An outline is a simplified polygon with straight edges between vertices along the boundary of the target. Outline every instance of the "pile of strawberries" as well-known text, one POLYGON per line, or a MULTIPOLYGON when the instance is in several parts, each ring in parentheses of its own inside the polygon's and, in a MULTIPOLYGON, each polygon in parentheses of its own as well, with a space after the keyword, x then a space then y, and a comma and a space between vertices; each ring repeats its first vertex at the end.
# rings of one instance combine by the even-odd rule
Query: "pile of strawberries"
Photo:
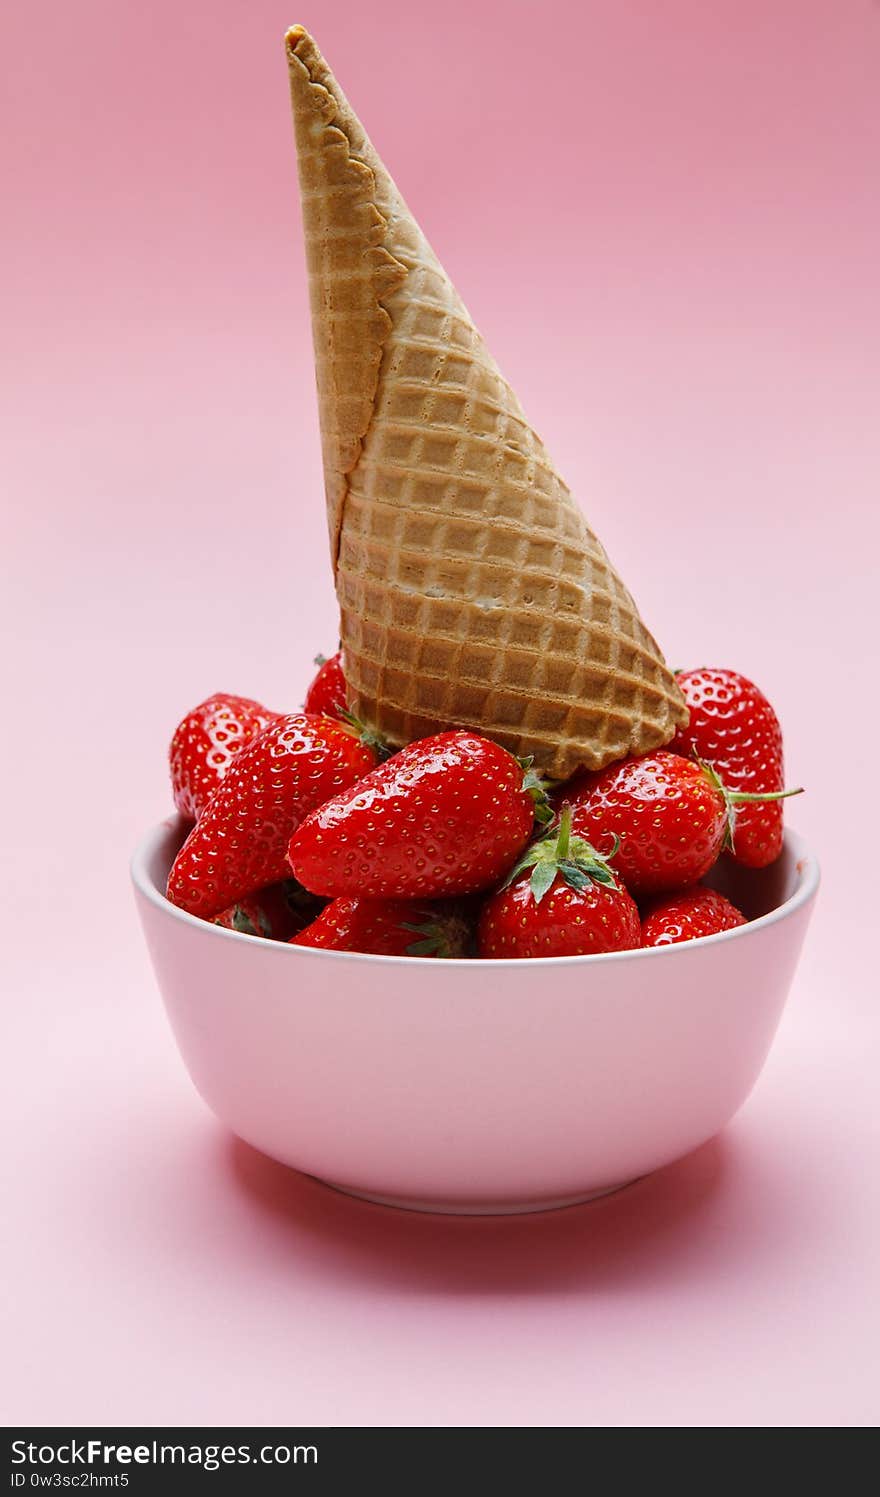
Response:
POLYGON ((769 865, 781 852, 784 790, 782 736, 774 708, 752 682, 730 670, 700 669, 678 674, 691 719, 668 748, 551 786, 502 747, 470 730, 449 730, 391 753, 348 715, 343 665, 339 655, 321 663, 301 712, 280 715, 249 699, 221 694, 200 703, 178 726, 169 751, 175 802, 181 815, 195 823, 169 874, 167 898, 189 913, 238 931, 303 946, 397 956, 515 958, 578 955, 672 944, 744 924, 743 914, 721 894, 699 883, 724 852, 750 869, 769 865))

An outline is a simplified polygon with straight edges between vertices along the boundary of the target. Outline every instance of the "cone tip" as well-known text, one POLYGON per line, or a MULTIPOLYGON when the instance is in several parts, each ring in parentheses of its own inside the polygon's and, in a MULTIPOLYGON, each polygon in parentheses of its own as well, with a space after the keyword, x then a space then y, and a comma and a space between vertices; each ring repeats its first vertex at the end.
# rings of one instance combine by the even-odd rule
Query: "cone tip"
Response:
POLYGON ((304 40, 308 39, 308 33, 304 27, 298 23, 289 27, 285 34, 285 46, 288 53, 294 53, 299 43, 304 40))

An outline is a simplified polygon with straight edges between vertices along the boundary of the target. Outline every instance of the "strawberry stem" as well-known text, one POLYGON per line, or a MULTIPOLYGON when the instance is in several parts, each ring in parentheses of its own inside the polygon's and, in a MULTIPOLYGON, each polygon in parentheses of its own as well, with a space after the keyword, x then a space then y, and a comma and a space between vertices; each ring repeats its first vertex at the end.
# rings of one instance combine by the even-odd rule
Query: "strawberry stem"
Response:
POLYGON ((804 793, 804 786, 777 792, 753 793, 726 790, 726 797, 734 804, 759 803, 776 801, 804 793))
POLYGON ((572 807, 567 803, 562 812, 556 844, 556 858, 559 863, 569 859, 572 818, 572 807))
POLYGON ((724 846, 730 850, 734 849, 737 807, 743 804, 757 804, 775 802, 803 792, 803 787, 775 792, 754 793, 730 790, 724 783, 713 764, 695 755, 696 760, 711 787, 719 793, 724 803, 727 824, 725 833, 724 846))

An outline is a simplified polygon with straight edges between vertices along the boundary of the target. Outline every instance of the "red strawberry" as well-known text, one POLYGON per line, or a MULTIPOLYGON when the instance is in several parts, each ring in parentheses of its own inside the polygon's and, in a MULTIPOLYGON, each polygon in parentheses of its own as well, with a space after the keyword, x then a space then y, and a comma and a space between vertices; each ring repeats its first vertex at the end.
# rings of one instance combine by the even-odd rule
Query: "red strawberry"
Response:
POLYGON ((290 836, 305 816, 334 795, 351 786, 376 764, 376 755, 352 730, 328 717, 294 714, 278 718, 239 755, 178 854, 168 879, 168 899, 191 913, 209 918, 268 884, 290 875, 286 854, 290 836))
POLYGON ((328 659, 319 655, 314 661, 320 668, 310 685, 305 700, 304 709, 307 713, 327 715, 343 719, 347 711, 347 689, 340 651, 328 659))
POLYGON ((713 889, 697 886, 654 903, 645 915, 642 925, 642 945, 646 947, 660 947, 711 935, 746 924, 745 917, 730 901, 713 889))
POLYGON ((241 933, 287 942, 319 914, 322 903, 291 878, 259 890, 213 917, 213 923, 241 933))
POLYGON ((712 766, 662 750, 641 757, 627 759, 576 781, 559 795, 562 803, 572 805, 574 831, 597 845, 614 836, 621 842, 616 854, 607 854, 632 893, 643 894, 683 888, 697 881, 714 865, 726 841, 734 834, 736 813, 742 794, 727 791, 712 766))
POLYGON ((519 861, 503 887, 487 900, 479 924, 479 954, 486 958, 530 958, 582 955, 637 948, 641 943, 641 929, 637 906, 607 862, 584 840, 571 834, 572 811, 566 806, 558 829, 532 845, 519 861))
MULTIPOLYGON (((769 701, 752 682, 732 670, 698 669, 678 673, 677 679, 689 707, 689 725, 679 731, 670 747, 681 755, 695 755, 712 765, 728 789, 753 793, 782 791, 784 787, 782 733, 777 716, 769 701)), ((783 807, 780 800, 743 806, 737 816, 732 855, 739 863, 752 867, 763 867, 774 861, 781 853, 783 834, 783 807)))
POLYGON ((317 918, 289 943, 293 945, 381 955, 447 958, 460 957, 466 954, 469 934, 467 924, 457 912, 438 909, 433 911, 408 900, 370 899, 340 897, 328 904, 317 918))
POLYGON ((428 897, 470 893, 491 886, 509 867, 528 841, 536 813, 536 798, 544 802, 535 776, 506 750, 472 732, 462 730, 443 733, 412 744, 366 776, 360 784, 335 796, 301 824, 292 840, 288 856, 297 878, 314 893, 371 897, 428 897))
POLYGON ((170 747, 170 768, 175 805, 180 814, 190 820, 196 820, 226 774, 235 755, 280 715, 251 699, 219 692, 205 700, 184 717, 175 730, 170 747))

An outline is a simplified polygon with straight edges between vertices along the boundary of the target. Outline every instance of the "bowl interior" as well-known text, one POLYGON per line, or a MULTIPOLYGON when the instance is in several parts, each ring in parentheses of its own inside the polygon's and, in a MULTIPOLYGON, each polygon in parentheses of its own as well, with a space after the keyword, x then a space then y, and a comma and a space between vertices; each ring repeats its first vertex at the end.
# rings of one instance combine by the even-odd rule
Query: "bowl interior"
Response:
POLYGON ((804 846, 794 834, 787 832, 782 854, 775 863, 764 869, 749 869, 737 864, 728 856, 722 856, 703 882, 729 898, 750 921, 772 912, 792 898, 802 882, 806 864, 804 846))

